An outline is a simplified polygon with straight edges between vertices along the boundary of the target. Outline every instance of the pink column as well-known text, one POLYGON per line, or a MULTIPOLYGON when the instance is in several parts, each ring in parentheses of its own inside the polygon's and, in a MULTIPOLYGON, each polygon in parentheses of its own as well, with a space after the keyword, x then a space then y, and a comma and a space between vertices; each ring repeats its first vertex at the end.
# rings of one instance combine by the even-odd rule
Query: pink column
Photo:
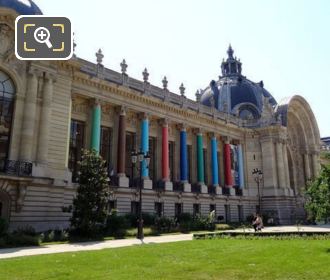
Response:
POLYGON ((225 166, 225 183, 226 187, 230 187, 233 185, 233 181, 231 171, 231 161, 230 150, 231 150, 229 142, 226 141, 226 142, 224 146, 224 150, 225 166))
POLYGON ((164 181, 169 181, 169 152, 168 133, 168 124, 166 121, 163 123, 162 132, 162 177, 164 181))

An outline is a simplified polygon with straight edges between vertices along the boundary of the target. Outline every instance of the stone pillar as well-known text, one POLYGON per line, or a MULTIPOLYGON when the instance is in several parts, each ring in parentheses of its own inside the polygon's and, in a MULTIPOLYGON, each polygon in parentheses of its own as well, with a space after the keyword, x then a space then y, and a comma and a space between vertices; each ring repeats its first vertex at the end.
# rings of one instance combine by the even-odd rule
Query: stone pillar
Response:
POLYGON ((290 184, 290 182, 289 167, 288 160, 287 147, 286 143, 283 143, 282 147, 283 149, 284 168, 286 181, 286 187, 290 189, 291 189, 290 184))
POLYGON ((267 137, 264 137, 266 138, 260 140, 261 144, 262 158, 263 183, 264 185, 266 195, 267 194, 272 195, 276 194, 274 189, 278 186, 277 182, 276 165, 274 147, 272 140, 267 137))
POLYGON ((25 97, 24 111, 23 116, 23 120, 21 136, 20 156, 20 160, 29 162, 33 161, 32 155, 33 145, 35 145, 34 140, 35 121, 36 115, 37 92, 38 88, 38 75, 37 71, 33 70, 28 73, 27 85, 27 89, 25 97))
POLYGON ((306 153, 304 153, 304 163, 305 173, 306 179, 305 177, 306 183, 310 178, 311 180, 311 173, 309 159, 309 155, 306 151, 306 153))
POLYGON ((101 128, 101 106, 98 101, 96 101, 93 110, 92 118, 91 141, 91 149, 95 150, 98 154, 100 150, 100 146, 101 128))
POLYGON ((240 144, 237 146, 238 150, 238 163, 239 171, 238 169, 239 175, 239 186, 242 190, 243 189, 245 185, 244 174, 244 167, 243 152, 242 145, 240 144))
POLYGON ((39 137, 38 141, 38 145, 37 162, 43 164, 47 164, 48 158, 49 133, 50 131, 51 108, 52 99, 53 95, 53 78, 51 74, 47 74, 45 78, 42 100, 42 104, 40 120, 39 137))
POLYGON ((212 184, 214 187, 218 187, 219 185, 219 171, 218 160, 217 151, 218 153, 217 145, 217 141, 216 136, 212 136, 211 141, 211 150, 212 168, 212 184))
MULTIPOLYGON (((149 121, 147 115, 144 115, 142 120, 141 123, 141 144, 140 148, 143 153, 146 154, 148 153, 149 149, 149 121)), ((145 179, 149 179, 149 171, 146 165, 146 163, 144 160, 141 165, 142 178, 145 179)))
POLYGON ((318 176, 320 168, 319 157, 319 156, 318 152, 313 152, 312 156, 313 168, 313 175, 315 179, 318 176))
POLYGON ((277 170, 279 186, 280 188, 284 188, 286 187, 285 180, 286 182, 286 177, 285 173, 283 155, 282 144, 281 142, 277 142, 276 145, 276 154, 277 166, 277 170))
POLYGON ((225 141, 224 150, 224 156, 225 162, 224 160, 225 170, 225 186, 228 187, 232 187, 233 185, 233 181, 231 169, 231 154, 230 156, 231 149, 230 145, 229 140, 227 140, 225 141))

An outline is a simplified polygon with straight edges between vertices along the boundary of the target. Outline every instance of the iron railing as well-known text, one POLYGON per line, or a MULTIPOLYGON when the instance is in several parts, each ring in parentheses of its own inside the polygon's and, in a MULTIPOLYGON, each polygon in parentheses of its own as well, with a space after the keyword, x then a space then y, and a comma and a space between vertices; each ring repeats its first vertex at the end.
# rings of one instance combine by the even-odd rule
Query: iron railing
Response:
POLYGON ((178 181, 174 182, 173 183, 173 191, 178 192, 183 192, 184 190, 184 184, 182 182, 178 181))
POLYGON ((27 162, 11 160, 6 160, 5 162, 4 169, 5 170, 3 170, 5 174, 23 177, 28 177, 32 176, 32 166, 33 166, 31 162, 27 162))

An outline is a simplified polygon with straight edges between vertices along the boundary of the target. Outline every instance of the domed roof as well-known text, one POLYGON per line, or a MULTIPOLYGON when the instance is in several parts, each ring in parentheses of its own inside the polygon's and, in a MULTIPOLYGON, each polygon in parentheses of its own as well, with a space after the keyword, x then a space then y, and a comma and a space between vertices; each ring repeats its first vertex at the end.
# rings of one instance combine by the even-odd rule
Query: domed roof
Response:
POLYGON ((3 8, 8 8, 16 11, 18 14, 23 15, 42 15, 42 13, 38 6, 31 0, 0 0, 0 8, 5 7, 3 8))
POLYGON ((263 82, 256 83, 249 80, 241 74, 242 66, 241 61, 233 57, 234 52, 231 46, 229 46, 227 60, 222 62, 221 68, 222 70, 222 76, 220 76, 218 81, 211 81, 210 86, 201 92, 201 101, 204 105, 217 108, 220 111, 236 115, 243 119, 256 119, 261 117, 263 108, 265 102, 269 102, 272 107, 275 107, 277 103, 271 94, 265 89, 264 90, 263 82))

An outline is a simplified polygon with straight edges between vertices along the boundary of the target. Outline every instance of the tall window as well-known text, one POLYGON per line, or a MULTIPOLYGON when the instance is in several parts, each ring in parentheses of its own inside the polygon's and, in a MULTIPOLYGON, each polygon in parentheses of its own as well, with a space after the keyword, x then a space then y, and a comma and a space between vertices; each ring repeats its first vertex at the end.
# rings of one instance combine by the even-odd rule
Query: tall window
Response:
POLYGON ((244 220, 243 206, 242 205, 238 205, 238 220, 239 222, 243 222, 244 220))
POLYGON ((178 218, 182 213, 183 208, 183 204, 181 203, 175 203, 175 217, 178 218))
POLYGON ((14 102, 14 96, 16 91, 13 82, 8 75, 1 71, 0 72, 0 170, 4 171, 6 161, 8 158, 9 147, 11 130, 12 118, 14 102))
POLYGON ((84 146, 84 137, 85 125, 82 121, 71 120, 71 131, 70 138, 69 157, 69 161, 68 165, 70 170, 72 173, 72 179, 74 182, 77 180, 78 170, 78 162, 81 158, 82 152, 82 150, 84 146))
POLYGON ((204 182, 207 186, 208 184, 208 164, 207 149, 203 149, 203 157, 204 161, 203 159, 204 167, 204 182))
POLYGON ((106 127, 102 127, 101 130, 101 137, 100 150, 100 154, 102 157, 106 162, 106 164, 109 175, 111 175, 111 172, 113 167, 111 163, 111 158, 112 136, 112 132, 111 128, 106 127))
POLYGON ((192 152, 192 147, 191 145, 187 145, 187 159, 188 163, 187 167, 188 175, 188 182, 190 183, 192 182, 191 177, 192 169, 191 171, 192 152))
POLYGON ((195 203, 194 205, 193 203, 193 216, 196 216, 200 214, 200 204, 195 203))
POLYGON ((156 216, 158 217, 162 217, 163 215, 163 210, 164 206, 163 208, 163 203, 159 202, 155 202, 155 208, 154 206, 156 216))
POLYGON ((225 221, 226 223, 231 222, 231 216, 230 209, 230 205, 224 205, 225 209, 225 221))
POLYGON ((149 137, 149 150, 150 158, 149 171, 149 175, 150 179, 154 182, 157 180, 156 173, 156 138, 154 137, 149 137))
POLYGON ((175 181, 174 174, 174 153, 175 145, 173 141, 170 141, 169 144, 169 161, 170 175, 170 179, 173 183, 175 181))
POLYGON ((136 176, 135 171, 132 164, 131 159, 131 154, 136 148, 136 134, 131 132, 126 132, 126 145, 125 164, 125 172, 128 177, 129 177, 130 181, 130 185, 132 185, 133 181, 133 177, 134 179, 136 176))
POLYGON ((131 201, 131 214, 134 215, 138 215, 139 213, 139 202, 137 201, 131 201))

